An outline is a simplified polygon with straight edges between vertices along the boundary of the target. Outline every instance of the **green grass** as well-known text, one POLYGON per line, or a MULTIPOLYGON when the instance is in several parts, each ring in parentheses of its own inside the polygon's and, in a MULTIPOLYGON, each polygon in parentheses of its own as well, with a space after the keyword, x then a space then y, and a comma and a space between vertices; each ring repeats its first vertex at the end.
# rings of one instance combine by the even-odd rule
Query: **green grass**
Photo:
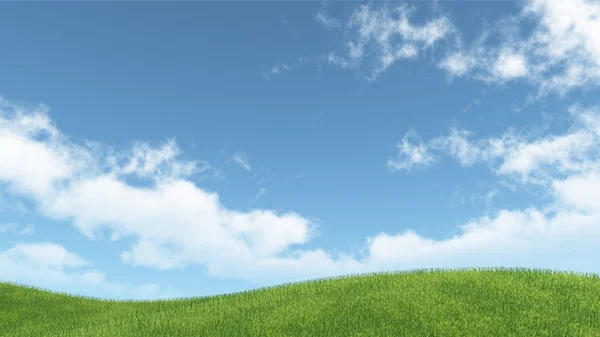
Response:
POLYGON ((160 301, 112 301, 72 296, 6 283, 0 283, 0 335, 5 336, 251 336, 546 336, 600 336, 600 276, 593 274, 562 273, 545 270, 496 268, 492 269, 447 270, 421 270, 408 272, 375 274, 320 280, 293 284, 222 296, 160 301))

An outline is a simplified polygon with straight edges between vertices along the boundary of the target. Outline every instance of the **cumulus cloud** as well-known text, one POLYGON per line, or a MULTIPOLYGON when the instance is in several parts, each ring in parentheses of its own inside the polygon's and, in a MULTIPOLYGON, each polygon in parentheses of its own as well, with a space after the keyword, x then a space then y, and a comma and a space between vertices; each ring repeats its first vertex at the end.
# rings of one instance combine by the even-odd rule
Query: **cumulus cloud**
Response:
MULTIPOLYGON (((600 111, 597 107, 585 108, 574 106, 568 110, 574 121, 569 131, 559 135, 548 135, 533 139, 509 131, 499 137, 473 139, 472 134, 465 130, 452 129, 449 135, 435 138, 419 146, 439 155, 447 155, 455 158, 465 167, 480 163, 488 164, 495 174, 515 176, 523 183, 537 183, 555 200, 542 209, 533 207, 523 210, 501 210, 495 214, 473 219, 460 227, 460 233, 449 239, 437 240, 428 239, 411 230, 395 234, 382 233, 369 239, 368 259, 371 264, 417 266, 426 261, 437 266, 459 266, 492 265, 495 260, 498 265, 515 265, 599 272, 587 257, 600 241, 600 184, 600 111), (537 257, 536 253, 559 259, 562 263, 537 257), (448 255, 457 260, 448 260, 448 255)), ((493 190, 485 197, 491 200, 498 191, 493 190)))
MULTIPOLYGON (((139 240, 122 254, 123 262, 162 269, 180 268, 190 264, 218 264, 226 260, 236 261, 243 257, 253 260, 268 256, 275 256, 290 246, 307 242, 313 233, 314 224, 295 212, 286 213, 267 210, 255 210, 245 213, 225 208, 219 201, 218 195, 203 190, 184 178, 193 173, 194 162, 179 161, 177 147, 172 140, 157 148, 141 143, 134 146, 133 150, 117 154, 102 151, 101 146, 87 147, 71 142, 53 127, 52 137, 41 137, 50 127, 49 118, 36 110, 28 112, 5 102, 9 109, 4 109, 0 116, 0 180, 8 185, 12 193, 35 200, 41 213, 55 219, 68 219, 89 239, 99 239, 103 228, 111 230, 111 241, 133 236, 139 240), (130 173, 145 178, 151 182, 145 186, 133 186, 126 178, 130 173), (34 124, 32 114, 38 118, 34 124)), ((233 157, 245 168, 250 169, 247 159, 240 153, 233 157)))
POLYGON ((526 76, 528 71, 527 66, 527 61, 523 55, 514 53, 510 51, 505 50, 500 53, 492 68, 492 73, 494 76, 504 80, 508 79, 512 79, 520 77, 526 76))
MULTIPOLYGON (((436 240, 424 237, 413 230, 376 234, 367 238, 363 251, 344 254, 306 247, 317 231, 317 222, 297 213, 259 209, 243 212, 225 207, 216 193, 201 189, 176 167, 182 167, 173 145, 159 146, 154 155, 145 155, 146 151, 125 151, 129 159, 111 160, 116 155, 99 144, 92 146, 75 143, 60 133, 43 113, 33 119, 36 109, 12 113, 4 109, 0 114, 0 180, 10 193, 33 200, 40 214, 55 219, 69 220, 86 237, 99 240, 104 232, 110 233, 110 240, 130 240, 132 244, 120 253, 123 263, 162 270, 181 269, 189 265, 204 265, 211 276, 242 278, 261 285, 343 274, 403 268, 432 267, 487 266, 495 265, 560 267, 557 261, 585 261, 590 251, 574 254, 574 247, 598 247, 600 211, 596 187, 600 183, 597 151, 599 122, 597 109, 574 107, 570 111, 575 118, 574 126, 565 134, 532 139, 508 132, 500 137, 473 140, 471 134, 457 130, 448 136, 435 138, 425 143, 419 140, 415 132, 409 132, 397 148, 404 161, 395 160, 396 169, 409 169, 433 164, 433 152, 441 150, 457 158, 465 166, 485 161, 497 174, 515 174, 543 179, 545 187, 554 198, 552 206, 543 209, 505 210, 472 220, 460 227, 460 233, 450 238, 436 240), (131 184, 126 177, 134 172, 148 181, 147 185, 131 184), (562 260, 539 258, 564 253, 562 260), (32 181, 15 167, 37 178, 32 181), (15 156, 13 147, 19 148, 19 156, 15 156)), ((106 292, 131 291, 132 285, 116 285, 105 281, 104 274, 91 270, 79 271, 90 266, 88 261, 57 246, 39 245, 34 247, 16 246, 2 253, 2 269, 5 279, 15 279, 27 274, 27 280, 54 280, 60 284, 86 283, 100 285, 106 292)), ((594 264, 569 265, 572 270, 591 269, 594 264)), ((156 285, 142 288, 152 292, 156 285)))

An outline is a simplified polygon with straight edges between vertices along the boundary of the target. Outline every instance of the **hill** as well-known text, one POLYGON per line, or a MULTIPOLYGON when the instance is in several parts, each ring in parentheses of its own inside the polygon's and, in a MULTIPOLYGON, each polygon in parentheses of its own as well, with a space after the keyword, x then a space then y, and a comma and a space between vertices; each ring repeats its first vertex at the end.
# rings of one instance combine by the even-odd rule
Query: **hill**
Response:
POLYGON ((154 301, 112 301, 66 295, 8 283, 0 283, 0 335, 5 336, 223 336, 496 336, 600 336, 600 276, 593 274, 579 274, 530 269, 501 269, 438 270, 420 270, 408 272, 371 274, 298 283, 240 293, 210 297, 154 301))

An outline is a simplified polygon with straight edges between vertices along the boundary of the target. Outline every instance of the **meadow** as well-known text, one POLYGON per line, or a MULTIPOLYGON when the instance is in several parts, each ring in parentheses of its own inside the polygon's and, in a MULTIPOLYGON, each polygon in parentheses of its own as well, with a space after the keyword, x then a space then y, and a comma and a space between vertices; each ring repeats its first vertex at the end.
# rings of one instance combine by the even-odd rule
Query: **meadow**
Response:
POLYGON ((372 274, 323 279, 218 296, 156 301, 119 301, 73 296, 10 283, 0 283, 0 336, 145 336, 429 336, 600 336, 600 275, 557 272, 549 270, 493 268, 489 269, 421 270, 372 274))

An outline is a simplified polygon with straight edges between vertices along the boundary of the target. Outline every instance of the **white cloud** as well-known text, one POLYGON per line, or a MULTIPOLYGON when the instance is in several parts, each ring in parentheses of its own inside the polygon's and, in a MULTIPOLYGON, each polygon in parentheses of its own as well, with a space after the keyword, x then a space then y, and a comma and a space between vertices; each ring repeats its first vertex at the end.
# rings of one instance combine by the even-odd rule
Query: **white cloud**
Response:
POLYGON ((424 143, 419 140, 417 145, 413 145, 407 138, 419 139, 413 130, 406 134, 399 146, 400 158, 387 165, 394 165, 395 170, 408 169, 420 164, 423 168, 431 165, 434 161, 434 156, 445 154, 457 159, 463 167, 468 167, 478 163, 486 163, 492 166, 497 165, 494 169, 495 174, 519 177, 524 182, 547 182, 557 175, 573 174, 587 171, 598 166, 597 158, 600 153, 600 109, 596 108, 583 109, 577 106, 572 106, 569 113, 575 118, 573 125, 566 133, 559 135, 550 134, 536 139, 529 139, 524 134, 518 135, 512 129, 499 136, 473 140, 468 137, 472 134, 466 130, 452 128, 449 135, 438 137, 424 143))
MULTIPOLYGON (((427 239, 410 230, 393 235, 382 233, 369 239, 368 260, 371 264, 394 266, 400 264, 414 267, 426 264, 440 266, 491 266, 495 265, 545 267, 598 272, 589 255, 600 242, 600 183, 600 112, 598 108, 582 108, 574 105, 569 111, 575 119, 571 128, 562 135, 547 135, 533 140, 510 131, 500 137, 471 140, 467 131, 452 129, 450 135, 436 138, 422 145, 423 148, 454 156, 464 167, 485 161, 497 175, 515 175, 521 178, 521 182, 540 184, 555 200, 541 210, 533 207, 525 210, 501 210, 494 215, 474 219, 460 227, 461 233, 449 239, 437 240, 427 239)), ((498 192, 494 189, 485 196, 487 206, 498 192)))
POLYGON ((4 256, 20 263, 38 267, 47 267, 59 269, 74 267, 88 266, 89 262, 74 254, 68 252, 61 246, 49 243, 36 243, 34 244, 18 244, 3 253, 4 256))
POLYGON ((520 77, 526 76, 528 71, 527 68, 527 62, 524 56, 519 54, 515 54, 509 51, 505 50, 500 53, 497 60, 493 66, 492 71, 493 75, 502 79, 512 79, 520 77))
POLYGON ((279 63, 274 64, 269 71, 263 73, 262 76, 263 78, 268 79, 272 76, 274 75, 278 75, 284 72, 286 72, 294 68, 296 66, 294 65, 289 65, 281 62, 277 62, 279 63))
POLYGON ((315 17, 324 27, 330 30, 340 28, 340 47, 328 53, 327 60, 329 64, 348 69, 365 71, 367 81, 375 80, 399 60, 416 58, 425 51, 444 40, 452 40, 449 44, 442 46, 441 59, 436 63, 452 77, 467 77, 490 84, 504 84, 510 81, 524 81, 536 87, 538 97, 551 93, 562 95, 576 88, 594 87, 600 85, 600 2, 592 0, 525 0, 521 12, 512 16, 504 16, 488 28, 484 28, 472 42, 465 43, 460 33, 451 22, 449 16, 442 14, 429 18, 422 24, 410 22, 415 8, 407 5, 377 4, 358 5, 346 22, 331 18, 322 7, 315 17), (533 29, 528 28, 533 23, 533 29))
MULTIPOLYGON (((437 42, 448 36, 453 31, 453 26, 445 16, 440 16, 432 19, 421 25, 417 25, 410 22, 413 8, 405 5, 401 5, 391 8, 387 4, 380 6, 371 4, 358 6, 346 23, 344 37, 348 36, 341 50, 330 52, 328 56, 329 63, 346 68, 356 69, 364 68, 369 74, 365 77, 369 80, 374 80, 384 72, 398 60, 418 57, 419 52, 430 48, 437 42)), ((322 17, 321 22, 338 22, 329 20, 322 17)))
MULTIPOLYGON (((144 156, 130 150, 130 159, 121 163, 138 162, 133 166, 152 183, 146 186, 135 186, 127 182, 122 171, 127 165, 106 163, 115 155, 104 153, 102 146, 86 147, 71 142, 57 131, 49 137, 13 126, 36 124, 18 120, 27 114, 9 116, 3 110, 0 119, 0 181, 11 186, 10 193, 25 197, 35 202, 40 214, 57 219, 69 219, 80 232, 91 238, 98 238, 102 230, 108 230, 112 240, 132 239, 132 244, 120 256, 125 263, 165 270, 196 264, 205 266, 211 276, 241 278, 264 285, 317 277, 400 268, 517 265, 556 266, 563 260, 574 263, 569 269, 593 269, 594 263, 576 265, 590 256, 589 251, 574 256, 575 249, 596 249, 600 240, 600 207, 592 201, 598 199, 596 186, 600 183, 598 171, 597 140, 598 115, 596 110, 575 107, 571 111, 577 122, 567 134, 530 140, 508 133, 500 137, 471 141, 464 132, 456 132, 446 139, 437 138, 427 143, 421 142, 414 132, 408 132, 398 146, 400 157, 390 163, 392 169, 409 169, 430 165, 434 160, 430 151, 444 150, 468 165, 481 161, 487 162, 499 175, 504 164, 516 173, 537 176, 544 172, 548 190, 555 198, 549 209, 505 210, 467 222, 456 236, 438 240, 423 237, 413 230, 390 234, 382 232, 367 239, 363 254, 335 254, 319 249, 305 249, 316 233, 316 222, 296 213, 257 209, 247 212, 232 210, 221 204, 217 194, 204 191, 173 169, 157 170, 166 162, 178 166, 176 155, 144 156), (568 144, 588 145, 572 135, 586 134, 594 140, 585 151, 568 144), (14 167, 39 175, 34 185, 24 176, 15 172, 14 167), (6 145, 19 146, 20 156, 12 156, 6 145), (30 158, 33 153, 45 159, 33 162, 16 158, 30 158), (45 166, 59 169, 45 174, 45 166), (533 162, 516 165, 525 157, 533 162), (156 174, 170 179, 153 179, 156 174), (561 259, 555 259, 556 254, 564 254, 561 259), (553 256, 549 261, 539 256, 553 256)), ((57 246, 16 246, 2 253, 1 264, 5 279, 23 279, 71 286, 80 283, 94 284, 108 293, 131 292, 133 287, 105 282, 103 274, 92 270, 70 270, 86 267, 87 261, 57 246)), ((138 290, 152 292, 157 286, 149 285, 138 290)), ((160 148, 157 153, 174 153, 160 148)))
POLYGON ((554 189, 562 202, 567 205, 573 206, 581 210, 591 212, 600 210, 599 202, 600 198, 600 171, 596 170, 573 176, 563 180, 554 181, 553 185, 554 189))
POLYGON ((398 150, 398 157, 393 159, 389 159, 387 163, 388 168, 392 171, 396 171, 405 170, 409 171, 414 168, 427 167, 434 163, 435 159, 429 152, 429 147, 421 142, 416 132, 412 129, 406 133, 401 142, 399 142, 396 146, 398 150))
POLYGON ((475 66, 477 62, 473 56, 466 54, 462 52, 457 52, 448 56, 440 63, 440 67, 444 69, 454 76, 463 76, 466 74, 475 66))
POLYGON ((467 138, 469 136, 470 132, 453 128, 449 136, 439 137, 431 141, 430 147, 437 149, 443 149, 448 150, 449 154, 457 158, 462 166, 469 166, 480 160, 482 156, 485 156, 485 150, 481 148, 481 145, 472 144, 467 138))
MULTIPOLYGON (((25 132, 17 128, 0 128, 0 149, 0 180, 11 186, 12 193, 34 199, 43 214, 56 219, 69 219, 88 238, 98 238, 102 228, 111 230, 111 240, 117 240, 127 237, 138 238, 137 243, 121 255, 125 262, 162 269, 179 268, 194 263, 211 265, 244 257, 255 259, 278 254, 290 246, 308 242, 314 227, 310 221, 293 212, 284 213, 265 210, 255 210, 245 213, 227 209, 220 203, 216 194, 204 191, 181 175, 192 171, 179 168, 191 166, 177 159, 178 151, 173 141, 155 149, 143 144, 137 144, 132 151, 121 154, 103 154, 100 146, 90 149, 76 145, 57 132, 53 139, 40 139, 34 130, 25 132), (153 184, 143 187, 130 185, 124 178, 129 173, 152 180, 153 184), (37 173, 39 177, 34 185, 23 172, 37 173), (37 158, 36 162, 16 160, 16 158, 37 158), (20 156, 13 155, 18 148, 20 156)), ((22 118, 28 118, 27 114, 9 115, 4 112, 0 116, 0 125, 22 125, 22 118)), ((234 157, 237 163, 250 170, 247 159, 241 152, 234 157)))
POLYGON ((493 29, 485 29, 469 48, 464 48, 462 44, 457 44, 457 50, 448 52, 446 56, 438 65, 453 76, 471 76, 476 79, 492 83, 501 83, 511 80, 522 78, 539 88, 538 96, 553 92, 563 95, 572 89, 600 85, 600 5, 598 1, 582 0, 561 1, 557 0, 529 0, 524 2, 522 11, 511 20, 500 21, 493 29), (526 37, 516 33, 523 23, 530 24, 533 22, 533 29, 526 37), (497 37, 497 42, 493 45, 489 43, 491 37, 497 37))
POLYGON ((172 288, 163 289, 157 284, 150 284, 136 285, 107 282, 105 274, 93 269, 81 269, 85 267, 89 267, 91 263, 76 254, 68 252, 63 246, 47 242, 35 242, 31 243, 18 243, 6 250, 0 252, 0 280, 40 287, 56 291, 85 295, 97 294, 99 289, 107 297, 130 299, 144 299, 177 297, 178 293, 172 288))
POLYGON ((549 136, 543 139, 528 143, 522 143, 516 148, 512 148, 505 154, 502 165, 498 169, 498 173, 505 174, 519 174, 526 177, 542 169, 544 165, 551 169, 561 172, 580 171, 586 169, 590 163, 585 159, 593 146, 597 146, 597 139, 592 135, 584 131, 580 131, 560 136, 549 136))
MULTIPOLYGON (((410 263, 416 260, 440 261, 445 256, 464 257, 475 252, 480 256, 485 256, 480 263, 489 264, 493 255, 505 264, 509 261, 514 265, 518 265, 520 257, 524 263, 529 258, 528 264, 551 266, 553 261, 534 257, 536 252, 557 255, 563 254, 563 259, 574 262, 578 261, 569 250, 580 244, 589 249, 600 243, 600 204, 593 202, 598 195, 596 187, 600 186, 600 175, 593 173, 581 173, 563 180, 555 178, 552 190, 558 203, 554 210, 540 210, 533 208, 520 211, 502 210, 492 217, 487 216, 470 221, 461 227, 461 234, 445 240, 428 240, 411 231, 395 235, 381 234, 370 240, 370 258, 374 261, 403 261, 410 263), (514 260, 509 259, 506 249, 515 251, 514 260)), ((581 268, 598 271, 588 260, 586 265, 567 267, 568 269, 581 268)))
MULTIPOLYGON (((190 176, 199 170, 197 162, 177 160, 177 158, 181 153, 174 139, 169 139, 159 147, 155 148, 146 143, 140 142, 136 143, 130 153, 126 154, 126 161, 122 167, 116 167, 114 172, 123 175, 128 175, 132 174, 142 178, 146 178, 151 177, 157 179, 184 177, 190 176)), ((114 157, 110 158, 112 163, 116 163, 118 159, 114 157)), ((203 170, 208 169, 207 164, 203 163, 203 170)))
POLYGON ((249 160, 248 156, 244 153, 240 151, 236 153, 232 156, 232 161, 247 171, 251 171, 251 167, 249 164, 249 160))
POLYGON ((175 250, 156 243, 150 240, 141 240, 134 244, 129 251, 125 251, 121 255, 123 262, 138 266, 151 266, 156 269, 161 270, 178 269, 182 269, 184 266, 185 257, 182 253, 175 250))
POLYGON ((13 119, 7 119, 0 115, 0 141, 3 145, 0 149, 0 158, 4 158, 0 167, 0 177, 4 180, 18 183, 11 185, 15 189, 29 193, 37 197, 47 196, 54 188, 53 184, 57 184, 62 180, 69 178, 75 171, 78 164, 77 158, 72 158, 72 154, 56 140, 55 129, 48 126, 47 118, 37 114, 28 115, 24 116, 21 111, 17 110, 13 119), (29 141, 36 136, 42 136, 50 129, 52 137, 45 142, 37 141, 29 141), (25 152, 28 156, 22 156, 25 152), (13 160, 17 157, 21 160, 13 160))

